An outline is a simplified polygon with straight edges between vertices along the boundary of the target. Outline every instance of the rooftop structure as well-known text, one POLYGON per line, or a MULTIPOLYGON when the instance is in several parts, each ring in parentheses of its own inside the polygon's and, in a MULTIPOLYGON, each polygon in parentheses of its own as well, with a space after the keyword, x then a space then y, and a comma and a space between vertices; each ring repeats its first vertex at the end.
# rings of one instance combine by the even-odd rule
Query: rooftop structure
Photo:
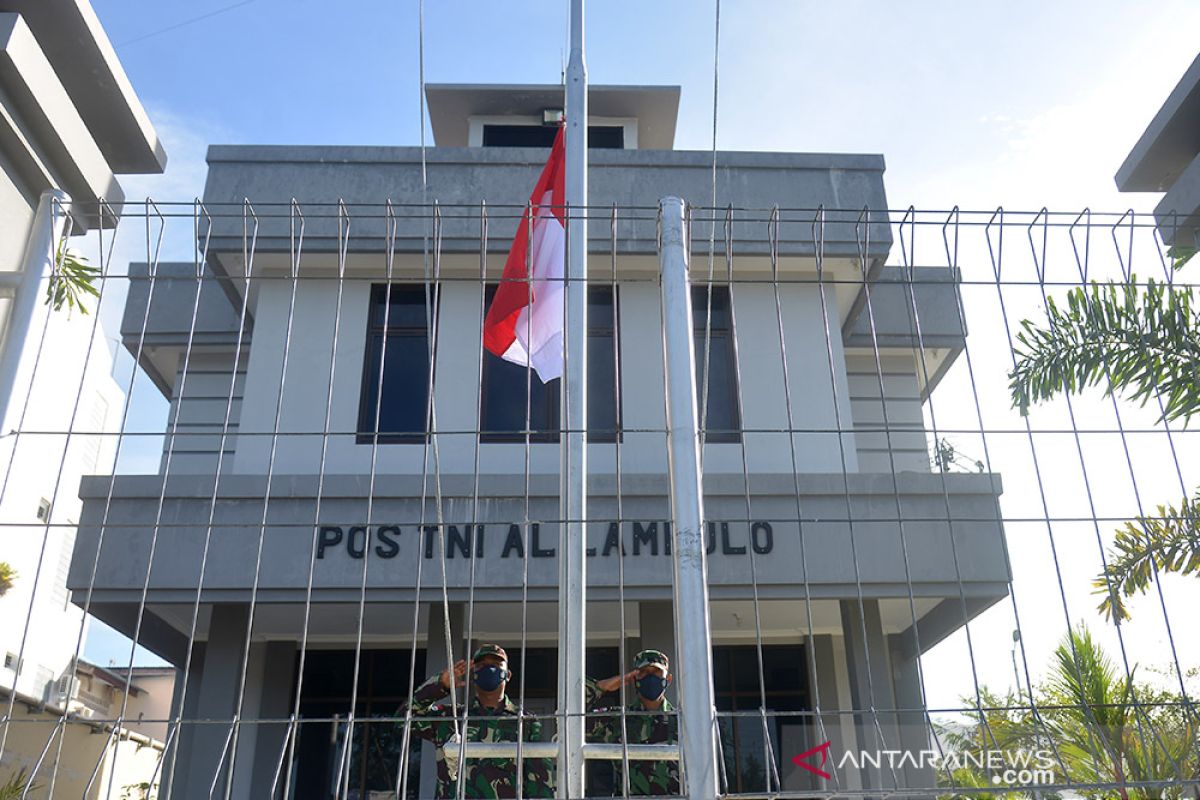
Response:
POLYGON ((1198 55, 1136 143, 1114 177, 1118 188, 1122 192, 1160 192, 1164 193, 1154 212, 1162 241, 1169 246, 1179 245, 1192 248, 1200 246, 1200 134, 1200 59, 1198 55))

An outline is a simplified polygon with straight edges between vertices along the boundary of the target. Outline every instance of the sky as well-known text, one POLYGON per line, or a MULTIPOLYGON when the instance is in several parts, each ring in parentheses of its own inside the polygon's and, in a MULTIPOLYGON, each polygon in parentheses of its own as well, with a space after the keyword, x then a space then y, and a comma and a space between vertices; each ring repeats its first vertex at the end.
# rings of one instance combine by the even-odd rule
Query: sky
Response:
MULTIPOLYGON (((1112 175, 1196 54, 1200 4, 1103 2, 909 3, 725 0, 721 5, 716 137, 721 150, 883 153, 887 163, 885 181, 890 207, 925 209, 1151 211, 1158 195, 1117 193, 1112 175)), ((124 178, 128 196, 187 201, 203 192, 205 146, 216 143, 412 145, 420 142, 418 2, 361 0, 336 4, 303 0, 92 1, 169 154, 166 174, 124 178)), ((1177 501, 1179 479, 1162 437, 1130 447, 1139 481, 1120 469, 1126 441, 1101 435, 1084 442, 1090 494, 1071 438, 1043 443, 1040 466, 1053 481, 1047 498, 1040 490, 1020 419, 1008 411, 1002 370, 983 369, 1010 357, 1002 338, 972 337, 973 365, 961 358, 927 410, 942 427, 978 428, 972 404, 979 397, 991 424, 1016 431, 988 442, 991 466, 1005 476, 1005 516, 1033 518, 1071 498, 1091 496, 1124 514, 1137 505, 1177 501)), ((1111 526, 1058 526, 1053 543, 1043 524, 1013 523, 1007 529, 1016 572, 1013 596, 972 624, 972 643, 963 631, 924 660, 928 704, 946 706, 971 689, 970 675, 1001 689, 1012 683, 1012 634, 1018 612, 1031 671, 1037 672, 1068 622, 1087 621, 1115 654, 1123 642, 1095 613, 1088 584, 1111 526)), ((592 0, 587 19, 589 78, 594 83, 677 84, 683 87, 676 148, 708 150, 713 146, 715 9, 712 2, 592 0)), ((493 2, 428 2, 425 9, 424 44, 426 82, 556 83, 564 60, 567 3, 544 0, 493 2)), ((1156 593, 1134 607, 1143 625, 1124 634, 1130 659, 1162 666, 1172 657, 1156 593)), ((963 294, 972 331, 1000 331, 1004 324, 994 288, 967 286, 963 294)), ((1113 428, 1116 418, 1107 400, 1087 396, 1073 405, 1077 424, 1113 428)), ((143 386, 135 395, 130 418, 147 430, 163 428, 165 413, 143 386)), ((1200 599, 1192 585, 1167 580, 1165 597, 1174 619, 1200 599)), ((979 230, 964 248, 977 278, 989 275, 984 241, 979 230)), ((96 659, 121 650, 118 639, 96 626, 88 651, 96 659)), ((1174 632, 1184 669, 1200 663, 1200 650, 1183 629, 1174 632)), ((1039 411, 1039 424, 1071 424, 1064 403, 1039 411)), ((157 454, 127 454, 123 469, 156 470, 157 454)), ((1153 428, 1154 413, 1123 408, 1123 423, 1153 428)), ((1041 298, 1031 294, 1013 301, 1013 320, 1041 306, 1041 298)), ((1069 243, 1061 235, 1051 245, 1057 267, 1070 267, 1069 243)), ((1184 454, 1180 468, 1191 486, 1200 483, 1200 468, 1184 454)), ((983 441, 960 443, 971 456, 983 459, 983 441)), ((1096 261, 1113 268, 1112 252, 1096 261)))

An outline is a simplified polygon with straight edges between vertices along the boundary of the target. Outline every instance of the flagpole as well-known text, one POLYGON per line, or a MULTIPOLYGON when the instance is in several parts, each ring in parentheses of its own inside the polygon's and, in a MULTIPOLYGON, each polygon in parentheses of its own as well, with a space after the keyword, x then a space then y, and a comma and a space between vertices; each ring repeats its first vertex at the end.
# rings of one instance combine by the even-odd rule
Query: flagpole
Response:
POLYGON ((565 358, 561 417, 565 422, 561 443, 560 487, 559 608, 559 742, 558 797, 571 799, 584 797, 584 674, 586 623, 586 490, 587 468, 586 435, 587 409, 587 287, 586 283, 587 127, 588 114, 587 77, 584 53, 584 0, 570 0, 570 51, 565 78, 566 150, 565 194, 568 207, 566 285, 565 358))

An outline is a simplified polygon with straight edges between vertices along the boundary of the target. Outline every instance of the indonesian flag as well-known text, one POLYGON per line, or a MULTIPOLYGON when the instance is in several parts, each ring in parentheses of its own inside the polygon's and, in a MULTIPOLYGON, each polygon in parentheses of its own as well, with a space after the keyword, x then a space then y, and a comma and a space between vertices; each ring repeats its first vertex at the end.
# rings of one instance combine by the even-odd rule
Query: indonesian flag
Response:
POLYGON ((486 349, 507 361, 524 366, 531 365, 543 383, 561 377, 563 370, 564 259, 565 241, 565 182, 564 131, 559 128, 550 155, 530 198, 531 212, 523 215, 506 261, 501 282, 485 318, 483 338, 486 349))

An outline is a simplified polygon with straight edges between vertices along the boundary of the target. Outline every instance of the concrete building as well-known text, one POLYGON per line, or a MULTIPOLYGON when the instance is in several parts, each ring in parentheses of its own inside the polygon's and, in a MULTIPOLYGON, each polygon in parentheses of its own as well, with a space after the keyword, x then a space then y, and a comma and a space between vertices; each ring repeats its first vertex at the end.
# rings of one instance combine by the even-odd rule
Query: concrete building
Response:
POLYGON ((125 704, 125 730, 144 736, 161 744, 166 742, 176 671, 173 667, 104 667, 81 660, 76 665, 76 683, 71 692, 67 706, 69 712, 85 719, 116 720, 125 704), (127 702, 122 702, 127 686, 129 698, 127 702))
POLYGON ((1121 192, 1160 192, 1164 195, 1155 208, 1154 214, 1162 241, 1170 247, 1200 249, 1200 138, 1196 133, 1200 126, 1200 55, 1192 63, 1134 146, 1114 177, 1121 192))
MULTIPOLYGON (((392 714, 408 693, 411 655, 418 681, 445 663, 446 615, 456 658, 479 641, 501 641, 524 680, 526 708, 551 714, 555 698, 558 507, 557 386, 535 384, 527 398, 524 371, 480 353, 487 285, 499 277, 518 213, 548 152, 543 112, 562 107, 559 86, 440 86, 428 87, 433 148, 212 146, 204 200, 213 218, 204 275, 189 264, 161 265, 132 286, 121 337, 172 405, 159 476, 117 476, 110 504, 108 476, 82 480, 84 511, 69 586, 82 591, 96 563, 94 613, 127 633, 142 616, 142 643, 189 673, 177 689, 173 714, 183 718, 171 789, 186 797, 228 779, 237 797, 269 797, 278 771, 298 798, 330 797, 340 777, 357 794, 395 790, 399 743, 394 724, 365 721, 392 714), (293 709, 303 718, 294 760, 284 742, 293 709), (229 726, 188 724, 189 719, 234 719, 241 719, 234 748, 229 726), (344 742, 357 667, 354 742, 344 742), (426 306, 427 272, 437 262, 434 305, 426 306), (481 203, 488 204, 486 257, 481 256, 481 203), (294 268, 298 212, 303 215, 302 258, 294 268), (424 421, 430 392, 438 413, 432 432, 424 421), (421 201, 441 203, 436 231, 421 201), (431 326, 437 338, 432 372, 427 343, 431 326)), ((720 152, 717 156, 718 203, 752 211, 735 212, 732 284, 696 288, 697 308, 713 308, 704 463, 717 703, 721 712, 767 708, 769 716, 722 719, 729 791, 761 791, 772 759, 787 790, 811 786, 790 757, 828 738, 837 748, 928 747, 916 663, 922 653, 1007 594, 1010 578, 995 475, 932 473, 922 403, 965 345, 954 272, 917 268, 912 281, 885 263, 893 241, 885 215, 862 219, 859 209, 886 209, 882 156, 720 152), (812 221, 817 207, 854 211, 827 215, 820 252, 823 283, 817 283, 812 221), (773 283, 769 208, 785 208, 777 229, 778 283, 773 283)), ((589 673, 611 676, 639 646, 680 652, 673 633, 655 206, 666 194, 709 205, 713 156, 674 150, 677 87, 591 87, 590 206, 605 211, 590 222, 591 384, 588 594, 589 673)), ((694 280, 707 274, 708 234, 701 222, 693 236, 694 280)), ((414 763, 421 797, 432 796, 431 752, 414 763)), ((843 778, 854 789, 879 784, 883 777, 866 770, 843 778)), ((717 275, 726 268, 724 235, 716 232, 717 275)))
MULTIPOLYGON (((81 507, 77 489, 81 474, 111 474, 124 397, 112 376, 112 352, 96 316, 53 310, 42 301, 60 237, 79 237, 100 226, 113 227, 116 216, 99 214, 101 198, 118 211, 124 198, 117 175, 161 172, 166 160, 164 150, 87 0, 0 0, 0 432, 0 558, 17 572, 13 587, 0 599, 0 688, 5 690, 3 709, 8 709, 10 693, 53 710, 69 695, 84 612, 70 601, 66 581, 81 507), (42 208, 41 227, 34 218, 42 208)), ((31 767, 46 737, 29 753, 21 753, 15 742, 37 737, 17 719, 0 725, 8 735, 0 760, 0 781, 20 767, 31 767)), ((66 247, 73 251, 80 239, 68 238, 66 247)))
MULTIPOLYGON (((154 779, 162 757, 175 673, 174 668, 134 668, 131 682, 127 680, 128 670, 110 670, 82 660, 76 661, 74 681, 62 684, 63 691, 48 700, 18 694, 5 747, 11 762, 25 766, 35 787, 30 797, 66 797, 130 799, 146 796, 136 788, 154 779), (34 775, 30 765, 36 763, 50 741, 52 746, 62 741, 56 770, 51 763, 34 775), (124 704, 129 722, 113 732, 112 720, 118 719, 124 704)), ((8 689, 0 690, 0 700, 9 701, 8 689)))

